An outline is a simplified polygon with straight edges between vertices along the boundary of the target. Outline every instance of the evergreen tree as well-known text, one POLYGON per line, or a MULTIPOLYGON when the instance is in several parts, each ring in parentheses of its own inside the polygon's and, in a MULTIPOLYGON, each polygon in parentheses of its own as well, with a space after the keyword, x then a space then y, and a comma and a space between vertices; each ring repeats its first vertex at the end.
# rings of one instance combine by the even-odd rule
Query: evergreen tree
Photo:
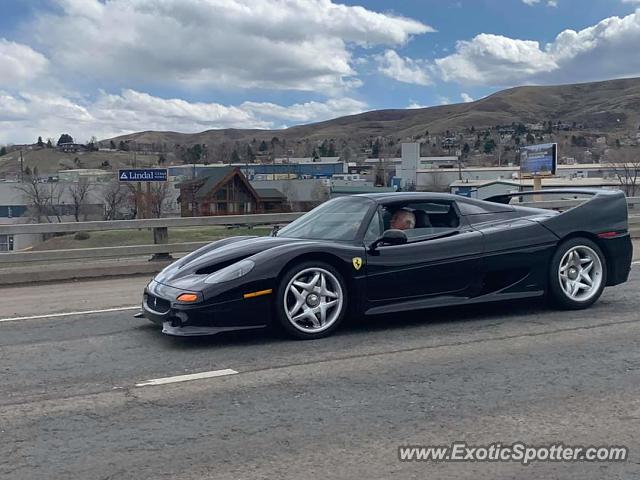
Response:
POLYGON ((61 135, 57 143, 58 146, 62 144, 70 143, 74 143, 74 141, 72 137, 68 134, 67 135, 66 133, 61 135))
POLYGON ((42 148, 43 146, 44 148, 44 143, 41 136, 39 136, 37 142, 37 146, 42 148))

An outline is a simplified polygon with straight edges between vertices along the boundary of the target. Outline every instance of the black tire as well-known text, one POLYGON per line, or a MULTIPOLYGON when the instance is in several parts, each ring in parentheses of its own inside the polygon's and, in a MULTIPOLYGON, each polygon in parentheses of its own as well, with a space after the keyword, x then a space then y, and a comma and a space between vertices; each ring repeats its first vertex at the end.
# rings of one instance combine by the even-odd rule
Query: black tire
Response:
MULTIPOLYGON (((307 340, 322 338, 330 335, 337 329, 344 318, 347 308, 348 292, 343 277, 337 269, 328 263, 320 261, 304 261, 289 268, 281 278, 278 288, 274 305, 275 310, 274 315, 275 322, 287 335, 298 339, 307 340), (299 275, 313 277, 313 271, 323 272, 327 286, 328 292, 341 294, 341 301, 328 311, 331 321, 329 325, 324 327, 316 327, 311 322, 304 319, 297 322, 292 321, 287 313, 287 307, 293 310, 295 296, 290 289, 293 281, 298 279, 299 275), (339 308, 334 317, 334 310, 339 308), (339 288, 332 284, 337 283, 339 288)), ((302 313, 302 309, 306 308, 316 312, 316 321, 320 322, 317 316, 321 315, 319 311, 320 307, 314 305, 316 299, 312 297, 313 302, 305 302, 298 312, 302 313)), ((293 285, 298 292, 308 297, 317 292, 308 292, 293 285)), ((320 296, 318 291, 319 301, 333 301, 332 297, 320 296)))
MULTIPOLYGON (((564 242, 559 245, 552 259, 549 274, 549 292, 552 303, 559 308, 575 310, 587 308, 597 301, 601 295, 605 287, 607 279, 607 271, 606 258, 597 244, 588 238, 580 237, 575 237, 564 242), (586 253, 588 257, 594 254, 598 257, 593 261, 594 265, 589 273, 593 277, 592 284, 597 281, 597 287, 590 290, 583 290, 574 297, 564 288, 571 290, 570 286, 563 287, 560 270, 562 261, 567 258, 571 251, 579 253, 586 253), (599 274, 594 270, 598 265, 599 261, 599 274)), ((582 284, 588 283, 579 279, 580 272, 575 273, 577 269, 575 267, 570 273, 578 276, 577 281, 582 284)), ((573 279, 568 277, 569 286, 573 279)), ((573 263, 582 263, 578 261, 573 263)))

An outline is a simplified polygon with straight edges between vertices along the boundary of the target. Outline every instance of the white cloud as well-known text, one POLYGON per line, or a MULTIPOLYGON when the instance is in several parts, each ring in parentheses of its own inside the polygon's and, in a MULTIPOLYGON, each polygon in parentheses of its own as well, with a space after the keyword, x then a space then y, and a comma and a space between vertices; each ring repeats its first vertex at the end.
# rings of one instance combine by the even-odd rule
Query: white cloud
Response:
POLYGON ((85 141, 93 135, 102 138, 143 130, 170 130, 193 133, 216 128, 278 128, 289 122, 302 123, 325 120, 337 116, 363 112, 368 106, 363 102, 348 98, 337 98, 322 102, 310 102, 285 106, 271 103, 245 102, 237 106, 227 106, 216 103, 188 102, 180 99, 165 99, 126 88, 119 94, 100 93, 94 101, 77 102, 62 96, 30 93, 11 94, 0 91, 0 144, 7 142, 32 142, 38 135, 56 137, 63 132, 71 133, 78 141, 85 141))
POLYGON ((471 102, 475 101, 474 100, 469 94, 462 92, 460 95, 462 101, 466 103, 471 102))
POLYGON ((427 108, 430 106, 426 105, 423 105, 413 101, 405 108, 408 109, 416 109, 427 108))
POLYGON ((427 71, 428 67, 426 63, 418 60, 414 60, 407 57, 402 57, 393 50, 386 50, 383 54, 376 57, 378 64, 378 71, 388 77, 404 83, 423 85, 428 85, 432 83, 427 71))
POLYGON ((46 57, 34 50, 29 46, 17 43, 0 38, 0 65, 2 69, 2 73, 0 73, 0 88, 14 88, 36 78, 46 71, 49 63, 46 57))
POLYGON ((245 102, 240 105, 241 109, 251 113, 261 118, 269 118, 296 123, 305 123, 322 120, 364 112, 367 108, 367 104, 361 101, 350 98, 335 98, 322 102, 313 101, 287 106, 283 106, 267 102, 245 102))
POLYGON ((524 83, 544 83, 600 80, 619 77, 640 75, 640 57, 637 53, 637 47, 640 43, 640 10, 623 18, 611 17, 603 20, 597 24, 579 31, 565 30, 558 35, 554 41, 544 46, 535 41, 519 40, 498 35, 480 34, 469 41, 458 42, 455 53, 435 61, 444 80, 467 84, 475 84, 500 86, 524 83))
POLYGON ((56 61, 60 74, 80 74, 98 81, 113 82, 122 86, 160 84, 189 87, 259 88, 309 90, 332 92, 353 86, 352 46, 403 45, 413 35, 434 31, 431 27, 412 19, 372 11, 362 7, 341 5, 327 0, 57 0, 61 12, 41 15, 30 27, 45 52, 56 61))
POLYGON ((522 0, 523 3, 527 5, 532 6, 540 2, 540 0, 522 0))
POLYGON ((554 8, 558 6, 558 4, 557 0, 548 0, 547 5, 547 6, 551 7, 555 7, 554 8))

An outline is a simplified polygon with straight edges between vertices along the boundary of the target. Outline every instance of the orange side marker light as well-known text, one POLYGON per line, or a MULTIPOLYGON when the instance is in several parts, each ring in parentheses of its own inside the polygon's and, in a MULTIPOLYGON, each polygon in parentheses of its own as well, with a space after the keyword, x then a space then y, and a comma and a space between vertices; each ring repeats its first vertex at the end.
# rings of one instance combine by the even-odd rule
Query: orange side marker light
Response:
POLYGON ((192 303, 198 301, 198 295, 191 293, 183 293, 177 297, 177 300, 183 302, 188 303, 192 303))

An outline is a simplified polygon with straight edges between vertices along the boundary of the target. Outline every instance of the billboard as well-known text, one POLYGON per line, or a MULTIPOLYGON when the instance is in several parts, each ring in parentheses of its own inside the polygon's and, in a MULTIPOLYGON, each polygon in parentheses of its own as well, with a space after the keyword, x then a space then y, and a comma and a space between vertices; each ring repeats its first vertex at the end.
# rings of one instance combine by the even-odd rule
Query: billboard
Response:
POLYGON ((125 181, 150 182, 167 182, 167 169, 123 169, 119 171, 119 181, 125 181))
POLYGON ((526 146, 521 148, 520 159, 520 177, 546 176, 555 175, 557 162, 557 144, 552 143, 544 144, 526 146))

